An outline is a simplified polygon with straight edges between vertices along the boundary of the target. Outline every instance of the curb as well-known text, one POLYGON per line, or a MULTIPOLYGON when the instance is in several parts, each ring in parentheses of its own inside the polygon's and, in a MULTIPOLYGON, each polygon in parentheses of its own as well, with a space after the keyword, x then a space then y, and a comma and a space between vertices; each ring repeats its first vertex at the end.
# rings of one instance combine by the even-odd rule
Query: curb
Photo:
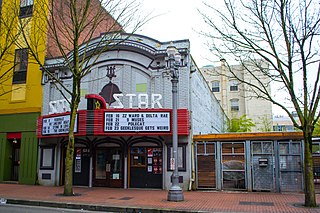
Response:
POLYGON ((133 207, 117 207, 98 205, 83 204, 69 203, 53 202, 47 201, 29 200, 11 199, 7 199, 7 204, 21 205, 34 206, 38 206, 55 208, 74 209, 79 209, 91 211, 111 212, 124 213, 181 213, 185 212, 192 213, 204 213, 208 211, 197 211, 185 210, 163 209, 153 209, 149 208, 133 207))

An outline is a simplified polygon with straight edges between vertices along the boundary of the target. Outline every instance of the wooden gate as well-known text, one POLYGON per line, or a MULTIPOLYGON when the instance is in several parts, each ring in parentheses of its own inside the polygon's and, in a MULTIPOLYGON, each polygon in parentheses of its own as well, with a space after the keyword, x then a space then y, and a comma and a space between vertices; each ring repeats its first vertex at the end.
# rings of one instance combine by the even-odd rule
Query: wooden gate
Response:
POLYGON ((213 189, 216 188, 216 165, 215 167, 216 160, 215 158, 216 154, 215 152, 216 148, 215 143, 211 142, 200 142, 196 144, 196 165, 197 173, 196 171, 197 177, 197 187, 198 189, 205 188, 209 188, 213 189))

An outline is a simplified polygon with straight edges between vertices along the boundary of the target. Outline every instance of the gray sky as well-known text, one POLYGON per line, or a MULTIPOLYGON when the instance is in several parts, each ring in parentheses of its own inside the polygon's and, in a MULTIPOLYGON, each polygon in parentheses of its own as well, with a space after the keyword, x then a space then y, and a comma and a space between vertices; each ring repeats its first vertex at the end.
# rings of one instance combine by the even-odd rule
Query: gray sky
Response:
MULTIPOLYGON (((197 32, 206 29, 206 26, 196 8, 203 6, 203 0, 143 0, 142 9, 146 14, 152 12, 152 17, 155 17, 144 26, 138 33, 163 42, 167 41, 185 39, 190 39, 191 53, 199 68, 212 63, 205 59, 206 58, 211 57, 207 47, 204 45, 205 41, 197 32)), ((215 5, 222 0, 215 0, 215 5)))
MULTIPOLYGON (((141 9, 145 14, 151 13, 151 17, 155 17, 145 25, 137 33, 160 41, 161 42, 184 39, 190 39, 191 53, 199 68, 210 64, 217 65, 221 64, 213 56, 208 49, 208 45, 205 45, 206 41, 198 32, 211 30, 205 23, 196 8, 200 8, 204 9, 203 0, 139 0, 142 2, 141 9), (207 60, 208 58, 212 61, 207 60)), ((216 0, 208 2, 210 4, 218 7, 223 6, 223 0, 216 0)), ((279 108, 273 105, 273 114, 286 114, 279 108)))

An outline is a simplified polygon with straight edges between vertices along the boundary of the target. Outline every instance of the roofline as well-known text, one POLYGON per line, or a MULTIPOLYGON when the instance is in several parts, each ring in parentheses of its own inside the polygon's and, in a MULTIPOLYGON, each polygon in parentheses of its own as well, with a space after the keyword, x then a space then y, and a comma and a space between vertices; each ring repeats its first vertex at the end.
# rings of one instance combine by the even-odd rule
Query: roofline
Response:
POLYGON ((288 139, 296 139, 300 140, 303 139, 303 132, 258 132, 256 133, 224 133, 216 134, 198 135, 194 135, 193 137, 193 141, 197 142, 198 141, 235 141, 254 140, 274 140, 279 139, 283 140, 288 139))

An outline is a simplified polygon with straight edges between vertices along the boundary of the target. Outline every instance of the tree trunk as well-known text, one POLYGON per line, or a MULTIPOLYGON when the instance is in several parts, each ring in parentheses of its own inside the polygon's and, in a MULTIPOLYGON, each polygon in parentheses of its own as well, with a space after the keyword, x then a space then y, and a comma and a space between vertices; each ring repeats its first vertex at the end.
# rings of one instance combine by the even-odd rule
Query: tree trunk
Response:
POLYGON ((316 201, 315 191, 314 184, 313 165, 312 152, 312 133, 311 133, 307 130, 305 131, 304 132, 304 142, 305 146, 304 157, 304 162, 305 190, 305 206, 308 207, 315 207, 317 206, 316 201))
POLYGON ((66 152, 65 167, 65 176, 64 191, 64 195, 67 196, 72 196, 74 195, 73 190, 73 171, 74 151, 74 146, 75 142, 74 133, 74 128, 79 102, 79 101, 81 101, 76 98, 73 103, 72 106, 70 116, 70 117, 69 138, 66 152))

